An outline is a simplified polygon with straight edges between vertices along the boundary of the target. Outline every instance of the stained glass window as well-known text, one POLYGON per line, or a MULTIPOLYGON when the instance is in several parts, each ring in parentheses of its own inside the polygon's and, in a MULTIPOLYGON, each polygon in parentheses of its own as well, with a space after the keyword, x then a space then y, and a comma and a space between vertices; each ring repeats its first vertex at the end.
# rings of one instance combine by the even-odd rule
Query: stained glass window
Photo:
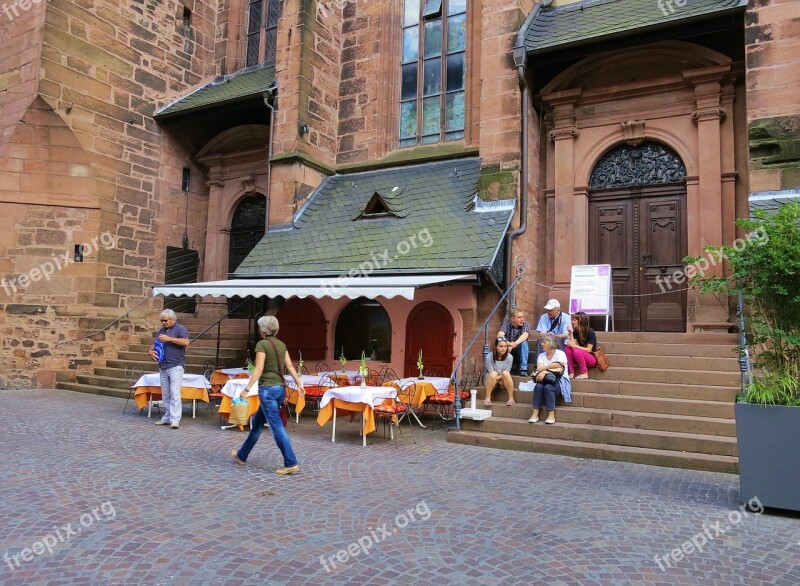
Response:
POLYGON ((246 66, 259 64, 274 65, 276 57, 277 33, 277 27, 282 8, 282 0, 249 0, 246 53, 246 66))
POLYGON ((404 6, 402 55, 401 60, 400 133, 400 147, 406 147, 462 139, 464 135, 465 121, 466 55, 466 0, 406 0, 404 6))

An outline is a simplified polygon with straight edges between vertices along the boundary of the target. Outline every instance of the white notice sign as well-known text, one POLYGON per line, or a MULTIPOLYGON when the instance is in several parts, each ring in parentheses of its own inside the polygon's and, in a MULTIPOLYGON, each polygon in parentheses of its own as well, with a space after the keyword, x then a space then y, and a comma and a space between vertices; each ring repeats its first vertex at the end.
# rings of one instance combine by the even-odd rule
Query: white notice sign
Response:
POLYGON ((613 315, 613 307, 611 281, 612 270, 610 265, 572 265, 569 311, 570 314, 581 311, 589 315, 613 315))

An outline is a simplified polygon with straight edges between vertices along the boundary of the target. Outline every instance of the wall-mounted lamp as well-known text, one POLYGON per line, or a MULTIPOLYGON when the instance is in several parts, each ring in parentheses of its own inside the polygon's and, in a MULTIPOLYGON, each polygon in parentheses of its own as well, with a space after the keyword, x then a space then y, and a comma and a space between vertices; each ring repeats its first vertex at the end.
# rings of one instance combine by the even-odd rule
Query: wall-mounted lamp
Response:
POLYGON ((298 126, 298 132, 301 136, 306 134, 309 132, 309 128, 307 124, 303 123, 299 123, 298 126))

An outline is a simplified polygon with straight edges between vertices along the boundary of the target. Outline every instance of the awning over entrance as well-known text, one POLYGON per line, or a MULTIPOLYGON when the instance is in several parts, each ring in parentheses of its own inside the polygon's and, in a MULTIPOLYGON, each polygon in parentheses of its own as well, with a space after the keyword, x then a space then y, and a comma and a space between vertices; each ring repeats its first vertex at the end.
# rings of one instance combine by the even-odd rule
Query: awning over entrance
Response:
POLYGON ((429 274, 417 275, 362 277, 352 278, 348 276, 319 278, 315 277, 280 278, 272 279, 242 279, 174 285, 161 285, 153 287, 153 295, 180 296, 247 297, 286 297, 345 298, 354 299, 360 297, 374 298, 379 297, 389 298, 400 297, 413 300, 415 289, 422 287, 452 282, 469 285, 477 282, 475 274, 429 274))

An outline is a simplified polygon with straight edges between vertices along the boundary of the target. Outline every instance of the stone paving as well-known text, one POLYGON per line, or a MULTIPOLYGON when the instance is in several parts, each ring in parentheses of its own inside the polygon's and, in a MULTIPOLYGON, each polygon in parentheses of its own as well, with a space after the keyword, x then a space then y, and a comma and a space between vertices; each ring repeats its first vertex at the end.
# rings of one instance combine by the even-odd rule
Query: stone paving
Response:
POLYGON ((244 433, 220 429, 216 417, 203 414, 193 421, 187 408, 180 430, 159 427, 133 410, 122 416, 123 400, 61 391, 1 391, 0 442, 6 452, 0 513, 2 521, 0 584, 434 584, 777 584, 791 586, 800 584, 800 516, 772 511, 741 513, 737 476, 447 444, 443 429, 414 429, 415 445, 406 427, 396 446, 383 438, 381 424, 364 449, 358 436, 358 424, 339 418, 336 444, 330 442, 330 425, 320 429, 311 415, 288 429, 303 472, 282 478, 272 471, 283 463, 267 429, 244 469, 228 460, 227 451, 243 442, 244 433))

